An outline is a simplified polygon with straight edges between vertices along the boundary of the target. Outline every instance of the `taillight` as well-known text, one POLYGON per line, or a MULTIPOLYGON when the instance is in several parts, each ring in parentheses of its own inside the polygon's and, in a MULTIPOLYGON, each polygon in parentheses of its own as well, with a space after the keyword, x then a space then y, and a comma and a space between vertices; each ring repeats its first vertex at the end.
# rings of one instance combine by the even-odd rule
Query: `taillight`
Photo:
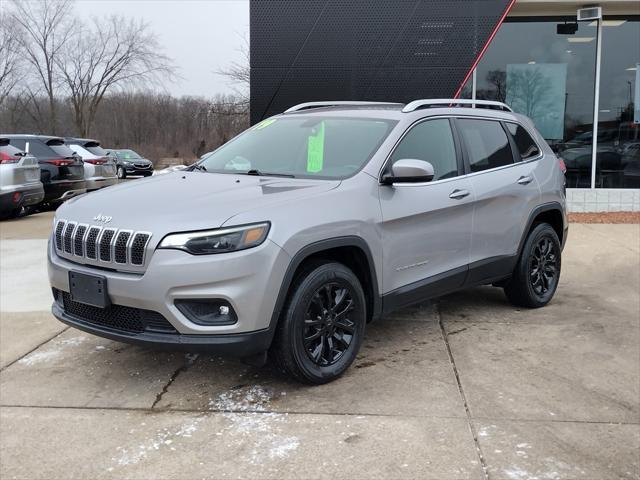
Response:
POLYGON ((107 159, 101 158, 97 159, 85 159, 84 162, 87 163, 95 165, 102 165, 106 163, 107 163, 107 159))
POLYGON ((74 163, 74 160, 68 159, 54 159, 50 160, 46 160, 45 163, 53 164, 54 165, 59 167, 62 166, 66 166, 70 165, 74 163))
POLYGON ((18 163, 20 159, 20 157, 9 155, 5 153, 1 152, 0 153, 0 164, 11 164, 18 163))
POLYGON ((564 175, 567 171, 567 168, 563 158, 559 157, 557 157, 559 162, 559 166, 564 175))

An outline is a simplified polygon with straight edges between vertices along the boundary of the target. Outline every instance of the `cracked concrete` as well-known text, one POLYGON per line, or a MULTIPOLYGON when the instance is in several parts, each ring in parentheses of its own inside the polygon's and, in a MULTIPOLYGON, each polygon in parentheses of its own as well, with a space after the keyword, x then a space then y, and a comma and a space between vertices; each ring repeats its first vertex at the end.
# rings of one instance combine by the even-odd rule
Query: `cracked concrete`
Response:
POLYGON ((499 289, 484 287, 446 297, 435 303, 408 308, 369 326, 360 356, 344 377, 328 385, 309 387, 290 382, 269 368, 258 368, 215 356, 152 351, 87 335, 58 323, 42 306, 49 303, 50 291, 37 286, 46 268, 31 258, 34 290, 6 301, 6 283, 18 285, 20 258, 3 261, 9 255, 28 255, 15 244, 26 239, 42 243, 51 224, 51 214, 0 224, 0 261, 2 288, 0 306, 0 478, 356 478, 477 479, 640 479, 640 236, 640 225, 572 225, 558 294, 548 308, 524 311, 510 306, 499 289))

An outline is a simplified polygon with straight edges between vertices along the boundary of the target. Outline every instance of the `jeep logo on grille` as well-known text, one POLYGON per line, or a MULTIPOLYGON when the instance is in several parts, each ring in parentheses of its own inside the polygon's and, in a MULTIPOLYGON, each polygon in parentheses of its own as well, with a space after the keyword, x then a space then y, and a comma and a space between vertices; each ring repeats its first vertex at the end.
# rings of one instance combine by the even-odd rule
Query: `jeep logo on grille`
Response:
POLYGON ((107 216, 102 214, 102 213, 98 213, 93 219, 94 221, 99 222, 106 224, 110 223, 112 219, 112 216, 107 216))

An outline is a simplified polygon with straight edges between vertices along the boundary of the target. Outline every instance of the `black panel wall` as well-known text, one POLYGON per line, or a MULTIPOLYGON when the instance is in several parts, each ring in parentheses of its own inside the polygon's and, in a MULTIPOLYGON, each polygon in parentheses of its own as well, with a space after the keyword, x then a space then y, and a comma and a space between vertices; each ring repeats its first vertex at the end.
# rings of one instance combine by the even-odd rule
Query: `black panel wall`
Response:
POLYGON ((251 0, 250 26, 251 32, 251 118, 252 124, 300 102, 320 100, 370 100, 407 102, 417 98, 452 97, 455 93, 510 3, 510 0, 251 0))

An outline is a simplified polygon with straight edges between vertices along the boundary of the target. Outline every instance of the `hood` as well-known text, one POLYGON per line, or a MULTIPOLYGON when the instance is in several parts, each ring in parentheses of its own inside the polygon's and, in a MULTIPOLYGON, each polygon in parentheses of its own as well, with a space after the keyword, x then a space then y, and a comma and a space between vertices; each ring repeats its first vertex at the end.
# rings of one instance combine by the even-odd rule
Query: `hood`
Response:
POLYGON ((152 164, 152 162, 150 160, 141 158, 134 159, 130 158, 123 158, 122 161, 125 162, 137 164, 152 164))
MULTIPOLYGON (((58 209, 55 218, 95 225, 151 232, 156 240, 168 233, 216 228, 221 227, 228 218, 257 207, 274 206, 278 204, 298 201, 303 198, 330 190, 338 186, 340 181, 296 179, 196 172, 177 172, 140 180, 129 181, 69 200, 58 209), (95 220, 97 216, 102 216, 102 222, 95 220), (104 220, 111 218, 105 225, 104 220)), ((270 220, 261 217, 255 221, 270 220)))

